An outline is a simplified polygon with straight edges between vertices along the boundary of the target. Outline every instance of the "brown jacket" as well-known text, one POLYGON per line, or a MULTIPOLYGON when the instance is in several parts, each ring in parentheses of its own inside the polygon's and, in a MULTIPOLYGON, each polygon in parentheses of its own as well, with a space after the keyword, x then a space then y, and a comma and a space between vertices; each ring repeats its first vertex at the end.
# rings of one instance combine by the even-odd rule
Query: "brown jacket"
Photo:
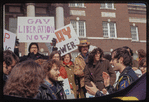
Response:
POLYGON ((86 65, 86 64, 83 57, 80 55, 79 55, 75 58, 74 65, 74 73, 78 78, 79 76, 80 82, 80 86, 83 87, 84 87, 84 72, 83 71, 86 65))
POLYGON ((102 73, 103 71, 108 73, 110 76, 110 85, 113 85, 115 81, 116 77, 115 71, 113 69, 110 64, 108 60, 104 59, 105 60, 101 60, 95 65, 91 65, 87 64, 84 70, 85 76, 84 75, 85 81, 85 85, 92 86, 90 83, 90 81, 94 81, 92 82, 95 83, 96 87, 100 90, 102 90, 104 87, 104 81, 102 75, 102 73))
POLYGON ((71 85, 72 85, 75 98, 77 98, 77 94, 76 90, 77 92, 76 87, 74 74, 74 70, 73 72, 74 69, 74 67, 73 63, 68 65, 66 65, 63 63, 62 62, 62 66, 65 68, 69 82, 71 85))

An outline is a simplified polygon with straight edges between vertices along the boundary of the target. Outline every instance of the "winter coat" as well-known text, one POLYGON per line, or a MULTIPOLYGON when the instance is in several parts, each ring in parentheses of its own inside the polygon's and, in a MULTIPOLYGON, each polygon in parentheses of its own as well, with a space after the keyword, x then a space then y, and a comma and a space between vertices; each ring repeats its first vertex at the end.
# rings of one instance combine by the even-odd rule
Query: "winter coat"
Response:
POLYGON ((84 87, 84 69, 86 65, 86 64, 83 57, 80 55, 82 54, 78 55, 75 59, 74 64, 74 73, 78 78, 79 76, 80 83, 80 87, 84 87))
POLYGON ((8 76, 7 75, 3 73, 3 88, 5 85, 6 81, 8 78, 8 76))
POLYGON ((22 56, 24 57, 20 57, 20 62, 30 59, 36 60, 39 59, 48 59, 50 57, 48 56, 44 56, 44 55, 39 53, 35 54, 34 53, 30 53, 27 55, 22 56))
POLYGON ((64 62, 63 61, 61 69, 59 70, 60 72, 60 76, 62 76, 62 78, 66 79, 64 78, 68 78, 68 80, 70 84, 70 88, 73 90, 75 98, 77 98, 77 94, 76 90, 77 92, 76 88, 75 79, 74 70, 74 66, 72 62, 70 62, 67 64, 64 62))
MULTIPOLYGON (((121 73, 117 82, 116 88, 114 88, 114 87, 110 85, 107 87, 106 88, 109 93, 110 94, 123 89, 130 85, 131 84, 138 79, 137 75, 135 73, 132 68, 133 67, 127 66, 121 73)), ((99 91, 98 90, 95 96, 97 97, 102 96, 104 95, 99 91)))
POLYGON ((35 98, 35 99, 48 100, 59 100, 66 99, 66 95, 62 86, 62 85, 59 84, 59 82, 56 82, 56 87, 57 91, 55 94, 51 87, 53 86, 51 85, 52 86, 48 86, 48 85, 44 83, 40 85, 39 90, 35 98))
POLYGON ((14 52, 19 58, 20 60, 20 62, 30 59, 36 60, 39 59, 49 59, 49 56, 45 56, 42 54, 38 53, 36 54, 32 53, 28 53, 28 55, 25 55, 21 57, 19 57, 19 50, 20 49, 16 48, 15 47, 14 52))
POLYGON ((110 76, 110 85, 113 85, 116 79, 116 75, 115 72, 111 66, 108 60, 105 59, 103 60, 104 59, 100 60, 94 65, 87 64, 84 70, 85 85, 92 86, 90 83, 92 81, 100 91, 101 90, 104 88, 105 88, 104 85, 104 80, 102 76, 102 73, 105 72, 109 74, 110 76))

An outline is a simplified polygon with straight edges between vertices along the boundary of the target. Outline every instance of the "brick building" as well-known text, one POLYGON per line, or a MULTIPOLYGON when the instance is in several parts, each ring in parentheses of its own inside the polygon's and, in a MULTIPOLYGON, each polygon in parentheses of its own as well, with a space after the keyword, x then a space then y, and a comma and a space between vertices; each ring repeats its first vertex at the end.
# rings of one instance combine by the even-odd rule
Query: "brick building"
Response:
MULTIPOLYGON (((53 16, 56 18, 57 14, 58 16, 57 7, 61 7, 62 12, 63 12, 62 16, 64 20, 64 25, 71 23, 79 37, 80 40, 85 39, 92 43, 91 44, 91 45, 102 48, 105 54, 106 53, 110 53, 113 49, 124 46, 128 46, 132 49, 134 54, 134 57, 136 60, 137 56, 136 51, 139 49, 144 49, 146 52, 146 6, 144 5, 139 5, 123 3, 64 3, 60 4, 40 3, 36 3, 31 5, 35 6, 34 7, 35 17, 38 17, 53 16)), ((16 33, 17 25, 17 17, 22 16, 27 16, 27 4, 19 3, 8 3, 4 5, 4 9, 5 17, 4 16, 5 29, 6 29, 12 32, 16 33)), ((47 46, 43 43, 39 43, 40 54, 41 53, 47 55, 49 54, 47 46)), ((20 56, 23 56, 28 48, 27 48, 25 43, 20 43, 19 49, 20 51, 20 56)), ((77 50, 71 53, 73 54, 71 55, 75 56, 79 53, 78 52, 77 50)), ((57 19, 55 19, 55 24, 56 28, 59 23, 57 19)))

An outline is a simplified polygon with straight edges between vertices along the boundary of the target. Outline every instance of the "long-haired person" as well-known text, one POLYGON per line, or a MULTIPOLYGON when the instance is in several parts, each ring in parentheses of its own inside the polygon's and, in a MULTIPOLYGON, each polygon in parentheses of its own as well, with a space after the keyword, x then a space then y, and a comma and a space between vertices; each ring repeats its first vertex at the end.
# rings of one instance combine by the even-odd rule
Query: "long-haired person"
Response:
POLYGON ((15 65, 19 62, 19 58, 16 54, 9 50, 5 50, 4 52, 3 50, 3 88, 5 84, 5 83, 8 78, 11 71, 15 65))
MULTIPOLYGON (((114 66, 114 71, 119 71, 120 73, 119 80, 118 78, 117 84, 115 88, 112 88, 114 87, 110 85, 110 77, 108 73, 103 74, 104 81, 104 85, 106 88, 106 90, 104 90, 110 94, 117 91, 121 90, 125 88, 131 84, 138 79, 137 75, 136 75, 131 66, 132 64, 132 58, 128 51, 126 49, 122 48, 118 48, 113 51, 112 52, 112 59, 110 63, 114 66)), ((101 93, 101 89, 100 91, 93 82, 91 82, 92 86, 93 87, 90 87, 86 85, 86 88, 90 94, 97 96, 95 97, 103 96, 102 91, 101 93)))
POLYGON ((9 77, 8 80, 7 80, 3 90, 4 95, 8 95, 17 97, 30 98, 34 98, 38 92, 39 85, 43 82, 44 76, 44 71, 42 67, 41 69, 41 66, 32 60, 28 60, 17 64, 13 69, 11 72, 9 77))
POLYGON ((85 68, 84 70, 85 76, 85 85, 91 86, 90 82, 92 81, 94 84, 95 82, 95 84, 99 90, 101 90, 105 89, 104 82, 104 78, 103 80, 102 73, 104 72, 108 73, 110 77, 110 85, 113 85, 115 81, 116 77, 116 75, 112 67, 111 66, 109 61, 105 59, 103 59, 103 51, 102 49, 98 47, 99 48, 96 48, 89 54, 88 59, 88 63, 85 68))

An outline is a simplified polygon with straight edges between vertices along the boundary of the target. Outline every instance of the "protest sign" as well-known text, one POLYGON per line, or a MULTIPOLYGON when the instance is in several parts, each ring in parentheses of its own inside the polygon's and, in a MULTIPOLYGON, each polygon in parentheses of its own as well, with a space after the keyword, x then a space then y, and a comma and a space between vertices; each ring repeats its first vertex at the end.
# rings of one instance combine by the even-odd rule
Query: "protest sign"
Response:
POLYGON ((55 30, 55 33, 57 41, 56 48, 57 46, 58 50, 61 54, 61 56, 62 56, 73 51, 77 49, 77 46, 76 45, 80 43, 78 37, 78 35, 76 34, 74 29, 71 24, 69 24, 59 29, 55 30))
POLYGON ((47 43, 51 42, 52 38, 55 36, 54 31, 55 30, 54 23, 54 17, 18 17, 17 30, 17 35, 19 39, 19 42, 49 42, 47 43))
POLYGON ((67 77, 66 79, 63 79, 63 85, 64 83, 63 88, 66 95, 70 95, 71 93, 69 82, 67 77))
POLYGON ((95 97, 95 96, 88 93, 86 93, 86 98, 90 98, 95 97))
POLYGON ((15 40, 16 36, 17 35, 13 33, 4 29, 3 36, 3 50, 5 51, 6 50, 10 50, 14 52, 15 40))

